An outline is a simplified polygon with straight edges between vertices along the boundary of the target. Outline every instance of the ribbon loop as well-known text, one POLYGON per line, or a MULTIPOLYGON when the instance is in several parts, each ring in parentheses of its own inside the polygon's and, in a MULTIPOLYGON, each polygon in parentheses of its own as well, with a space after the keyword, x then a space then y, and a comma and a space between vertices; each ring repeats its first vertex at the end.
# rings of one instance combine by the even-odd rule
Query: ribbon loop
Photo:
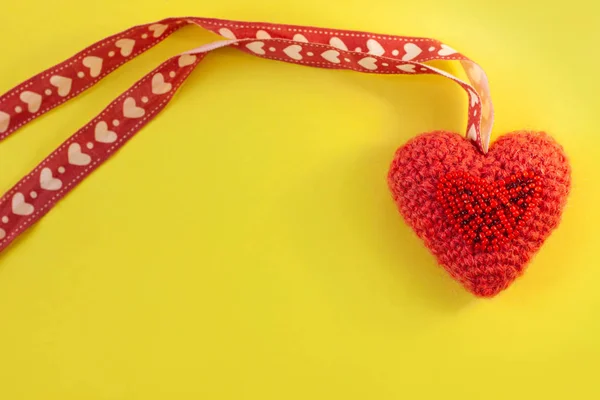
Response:
POLYGON ((252 23, 193 17, 183 18, 169 18, 158 22, 136 26, 92 45, 69 59, 29 79, 0 97, 0 141, 34 119, 80 94, 128 61, 146 51, 186 24, 195 24, 219 35, 224 39, 188 51, 168 60, 144 77, 110 104, 105 110, 78 131, 5 194, 0 199, 0 251, 7 247, 18 235, 45 215, 53 206, 82 180, 113 154, 164 108, 197 65, 209 52, 231 46, 249 54, 267 59, 321 68, 352 70, 365 73, 410 75, 435 74, 451 79, 464 89, 470 99, 466 135, 483 153, 487 152, 493 119, 493 112, 486 75, 478 65, 452 48, 434 39, 383 35, 360 32, 276 24, 252 23), (425 64, 432 60, 460 61, 471 83, 465 82, 449 73, 425 64))

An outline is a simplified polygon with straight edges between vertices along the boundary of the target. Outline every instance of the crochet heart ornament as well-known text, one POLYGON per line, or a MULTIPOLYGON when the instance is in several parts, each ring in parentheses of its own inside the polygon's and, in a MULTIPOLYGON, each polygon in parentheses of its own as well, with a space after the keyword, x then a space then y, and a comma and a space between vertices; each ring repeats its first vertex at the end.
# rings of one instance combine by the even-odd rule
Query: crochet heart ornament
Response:
POLYGON ((0 96, 0 141, 7 138, 35 119, 78 96, 127 62, 153 47, 186 25, 194 25, 220 36, 220 40, 197 47, 169 58, 112 101, 103 111, 79 129, 0 198, 0 251, 4 250, 22 233, 38 221, 83 180, 112 156, 171 102, 177 91, 208 54, 223 48, 232 48, 253 57, 331 70, 349 70, 361 73, 410 76, 426 74, 452 80, 463 90, 468 99, 465 135, 437 131, 419 136, 398 149, 388 176, 389 185, 401 214, 450 275, 476 296, 490 297, 507 288, 525 269, 528 262, 558 224, 570 187, 570 172, 567 159, 561 147, 547 134, 524 132, 503 136, 489 148, 494 115, 487 75, 479 65, 447 44, 435 39, 291 25, 234 21, 199 17, 165 18, 157 22, 135 26, 91 45, 74 56, 36 75, 0 96), (429 61, 452 62, 461 66, 466 79, 431 65, 429 61))
POLYGON ((445 132, 433 132, 416 137, 397 150, 388 175, 388 184, 400 212, 407 223, 423 241, 446 271, 475 296, 492 297, 508 287, 525 271, 527 264, 558 224, 570 190, 571 179, 569 162, 561 146, 547 134, 538 132, 516 132, 502 136, 491 146, 488 154, 483 154, 471 143, 458 134, 445 132))

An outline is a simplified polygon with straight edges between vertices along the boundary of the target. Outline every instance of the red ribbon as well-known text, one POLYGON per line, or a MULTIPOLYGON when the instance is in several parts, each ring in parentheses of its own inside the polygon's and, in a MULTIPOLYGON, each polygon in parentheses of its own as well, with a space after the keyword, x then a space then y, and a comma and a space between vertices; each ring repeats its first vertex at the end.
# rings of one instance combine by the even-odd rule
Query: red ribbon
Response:
POLYGON ((493 120, 493 112, 486 75, 478 65, 452 48, 434 39, 385 35, 361 32, 265 23, 255 23, 191 17, 166 19, 155 23, 137 26, 98 42, 67 60, 29 79, 0 97, 0 140, 4 139, 32 120, 75 97, 127 62, 151 48, 185 25, 194 24, 220 35, 225 39, 189 51, 168 60, 140 80, 115 100, 100 114, 79 130, 0 198, 0 251, 7 247, 17 236, 42 217, 64 196, 123 145, 163 109, 186 79, 208 52, 231 46, 250 54, 269 59, 322 68, 351 70, 368 73, 413 75, 420 74, 436 74, 452 79, 468 93, 469 102, 466 135, 483 153, 487 152, 493 120), (471 84, 425 63, 432 60, 457 60, 463 67, 471 84))

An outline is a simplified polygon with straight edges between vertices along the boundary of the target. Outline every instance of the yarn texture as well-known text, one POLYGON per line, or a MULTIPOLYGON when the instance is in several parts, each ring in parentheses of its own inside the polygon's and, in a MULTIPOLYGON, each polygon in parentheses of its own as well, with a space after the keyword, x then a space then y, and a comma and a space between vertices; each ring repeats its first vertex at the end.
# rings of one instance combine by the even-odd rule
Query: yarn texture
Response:
POLYGON ((492 297, 509 287, 516 278, 523 274, 528 263, 547 238, 558 225, 571 188, 571 170, 568 159, 562 147, 551 137, 545 133, 524 131, 506 134, 491 145, 488 154, 483 154, 469 141, 459 134, 445 131, 435 131, 415 137, 397 150, 388 174, 388 184, 401 215, 449 274, 458 281, 470 292, 479 297, 492 297), (480 251, 458 231, 459 227, 445 209, 438 193, 439 181, 449 174, 476 176, 476 182, 481 181, 491 185, 510 180, 516 175, 532 174, 538 177, 537 195, 540 200, 528 207, 531 217, 525 220, 502 246, 485 251, 480 251))

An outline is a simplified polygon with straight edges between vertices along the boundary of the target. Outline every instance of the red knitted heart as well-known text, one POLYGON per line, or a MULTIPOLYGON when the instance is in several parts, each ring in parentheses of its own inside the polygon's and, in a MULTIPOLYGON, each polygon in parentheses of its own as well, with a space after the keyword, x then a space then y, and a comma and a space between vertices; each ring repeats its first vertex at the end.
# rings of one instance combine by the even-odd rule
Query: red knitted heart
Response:
POLYGON ((505 135, 492 144, 487 155, 481 154, 472 143, 458 134, 446 132, 433 132, 418 136, 397 150, 388 175, 388 183, 401 214, 445 269, 468 290, 477 296, 492 297, 508 287, 524 271, 527 264, 558 224, 570 190, 571 174, 568 160, 561 146, 545 133, 533 132, 517 132, 505 135))

